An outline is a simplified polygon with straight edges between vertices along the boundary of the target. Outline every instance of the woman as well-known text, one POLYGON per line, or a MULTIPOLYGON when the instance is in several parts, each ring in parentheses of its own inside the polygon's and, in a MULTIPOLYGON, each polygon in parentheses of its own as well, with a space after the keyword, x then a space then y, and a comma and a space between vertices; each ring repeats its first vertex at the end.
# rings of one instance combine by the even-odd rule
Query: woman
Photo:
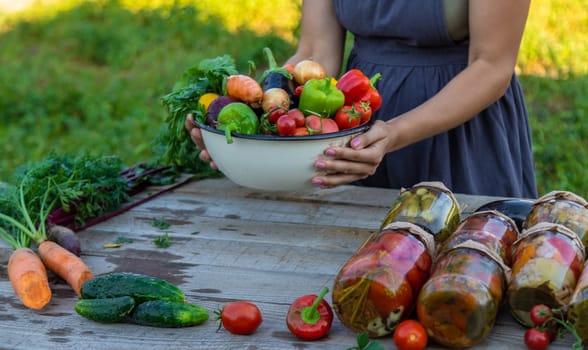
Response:
MULTIPOLYGON (((368 77, 378 72, 383 75, 377 86, 383 98, 382 108, 375 114, 377 119, 368 131, 352 140, 349 147, 334 147, 326 149, 323 157, 315 162, 318 173, 311 181, 323 189, 351 183, 368 186, 397 188, 408 187, 422 181, 441 181, 455 193, 533 198, 537 197, 529 124, 524 98, 514 70, 530 4, 530 0, 482 0, 469 2, 465 0, 397 1, 313 0, 302 3, 301 34, 296 54, 287 61, 292 64, 310 58, 324 64, 330 76, 338 76, 342 66, 346 30, 354 34, 354 46, 349 56, 346 69, 360 68, 368 77)), ((210 161, 198 131, 187 123, 202 160, 210 161)))

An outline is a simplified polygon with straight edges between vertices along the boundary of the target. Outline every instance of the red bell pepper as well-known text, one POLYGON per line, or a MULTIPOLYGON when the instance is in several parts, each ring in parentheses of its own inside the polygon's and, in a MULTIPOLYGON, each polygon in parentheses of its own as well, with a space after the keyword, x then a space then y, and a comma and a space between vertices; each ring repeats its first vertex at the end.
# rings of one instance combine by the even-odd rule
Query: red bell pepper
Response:
POLYGON ((351 69, 343 74, 337 82, 336 85, 337 88, 342 91, 345 96, 345 105, 351 105, 362 97, 371 86, 370 84, 370 80, 361 70, 357 69, 351 69))
POLYGON ((381 77, 380 73, 375 74, 370 80, 370 88, 366 90, 364 94, 360 97, 359 101, 368 101, 370 105, 372 112, 377 111, 381 106, 382 102, 382 98, 379 92, 375 87, 375 84, 381 77))
POLYGON ((325 336, 329 331, 331 327, 333 319, 333 312, 331 307, 325 299, 324 301, 324 297, 328 292, 328 288, 324 286, 319 295, 305 295, 295 300, 290 306, 288 311, 286 320, 289 330, 300 339, 307 340, 316 340, 325 336))

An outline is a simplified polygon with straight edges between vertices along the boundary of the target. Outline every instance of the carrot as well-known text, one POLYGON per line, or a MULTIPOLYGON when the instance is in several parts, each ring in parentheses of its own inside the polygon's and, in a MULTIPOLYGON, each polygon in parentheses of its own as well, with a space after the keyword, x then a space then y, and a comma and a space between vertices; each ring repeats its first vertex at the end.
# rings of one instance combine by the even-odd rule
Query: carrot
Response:
POLYGON ((249 76, 244 74, 235 74, 227 77, 226 84, 226 89, 227 95, 238 99, 254 107, 259 107, 263 98, 263 91, 261 85, 256 80, 249 76))
POLYGON ((49 284, 46 270, 44 264, 36 253, 29 248, 18 248, 12 252, 9 259, 7 269, 10 282, 14 291, 24 305, 29 308, 38 310, 43 308, 50 302, 52 294, 49 284))
POLYGON ((81 287, 84 282, 93 278, 92 272, 82 259, 53 241, 45 240, 39 244, 38 249, 39 255, 47 268, 65 280, 74 290, 80 296, 81 287))

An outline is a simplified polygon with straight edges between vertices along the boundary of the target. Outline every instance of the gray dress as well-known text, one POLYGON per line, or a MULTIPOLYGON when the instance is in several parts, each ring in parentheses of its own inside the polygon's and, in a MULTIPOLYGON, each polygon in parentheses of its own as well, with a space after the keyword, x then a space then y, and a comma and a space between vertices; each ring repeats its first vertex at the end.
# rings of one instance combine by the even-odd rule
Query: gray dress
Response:
MULTIPOLYGON (((421 181, 441 181, 455 193, 533 198, 537 198, 529 123, 523 92, 513 71, 513 78, 504 96, 465 124, 433 137, 388 154, 374 175, 356 184, 365 186, 395 188, 409 187, 421 181)), ((446 22, 447 12, 442 0, 405 1, 381 0, 354 1, 350 0, 334 0, 335 12, 341 24, 354 35, 354 46, 349 56, 347 68, 359 68, 369 76, 381 72, 382 78, 376 85, 383 98, 382 108, 376 113, 376 118, 384 120, 393 118, 419 105, 434 95, 462 70, 466 68, 468 56, 468 39, 454 41, 455 37, 449 34, 446 22)))

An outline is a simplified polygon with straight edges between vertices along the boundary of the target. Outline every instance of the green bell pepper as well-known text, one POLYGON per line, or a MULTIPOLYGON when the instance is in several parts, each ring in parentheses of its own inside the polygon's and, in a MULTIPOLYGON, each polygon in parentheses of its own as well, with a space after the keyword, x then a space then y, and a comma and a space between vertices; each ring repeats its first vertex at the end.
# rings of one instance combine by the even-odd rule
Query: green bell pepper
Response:
POLYGON ((231 135, 231 133, 249 134, 255 134, 259 133, 259 120, 255 112, 247 104, 240 102, 235 102, 229 104, 222 108, 218 116, 218 122, 217 129, 225 131, 226 140, 229 144, 233 142, 231 135))
POLYGON ((342 91, 339 89, 332 83, 331 78, 326 78, 322 79, 311 79, 304 84, 300 97, 299 104, 299 108, 305 115, 314 114, 318 114, 321 118, 326 118, 330 117, 336 113, 338 109, 344 105, 345 97, 342 91))

